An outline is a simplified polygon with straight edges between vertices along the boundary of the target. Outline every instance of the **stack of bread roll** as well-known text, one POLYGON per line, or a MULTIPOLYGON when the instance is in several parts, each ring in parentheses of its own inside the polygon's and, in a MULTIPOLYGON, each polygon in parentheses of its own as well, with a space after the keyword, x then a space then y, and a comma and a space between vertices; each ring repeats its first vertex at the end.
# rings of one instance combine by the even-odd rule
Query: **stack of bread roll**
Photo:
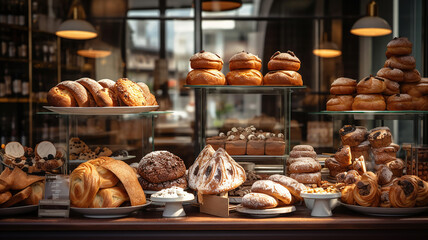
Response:
POLYGON ((220 72, 223 66, 223 60, 216 54, 202 50, 202 51, 195 54, 190 58, 190 65, 193 70, 189 72, 186 79, 186 83, 189 85, 226 85, 226 80, 224 74, 220 72))
POLYGON ((229 61, 229 66, 230 72, 226 76, 227 83, 230 85, 262 85, 263 76, 260 71, 261 69, 261 59, 257 56, 247 52, 243 51, 232 56, 229 61))
POLYGON ((321 166, 316 159, 317 155, 312 146, 308 145, 295 145, 292 150, 287 161, 287 174, 292 178, 303 184, 315 184, 320 186, 321 180, 321 166))
POLYGON ((57 107, 103 107, 126 106, 153 106, 158 105, 154 96, 150 91, 147 85, 141 82, 137 83, 125 78, 119 79, 115 82, 109 79, 103 79, 98 81, 88 78, 82 78, 75 81, 62 81, 56 86, 50 89, 47 96, 47 100, 49 105, 57 107))
POLYGON ((331 85, 330 92, 332 96, 327 103, 327 111, 347 111, 352 110, 352 106, 354 99, 353 95, 356 91, 356 87, 357 83, 356 80, 348 78, 342 77, 335 80, 331 85))
POLYGON ((303 86, 302 76, 297 72, 300 68, 300 61, 292 51, 288 51, 284 53, 278 51, 273 54, 268 63, 268 68, 269 72, 264 76, 263 81, 263 85, 272 85, 295 86, 303 86))

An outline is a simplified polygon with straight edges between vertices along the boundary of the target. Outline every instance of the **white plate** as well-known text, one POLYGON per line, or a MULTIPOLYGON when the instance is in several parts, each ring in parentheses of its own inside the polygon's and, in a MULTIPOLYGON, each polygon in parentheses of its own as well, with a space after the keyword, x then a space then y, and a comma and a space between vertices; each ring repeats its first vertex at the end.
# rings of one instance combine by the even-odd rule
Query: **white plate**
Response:
POLYGON ((269 217, 275 217, 280 215, 281 214, 290 213, 295 211, 296 210, 295 206, 280 207, 268 209, 253 209, 245 208, 240 204, 236 206, 236 211, 241 213, 248 214, 254 217, 262 218, 269 217))
MULTIPOLYGON (((125 160, 131 159, 137 157, 133 155, 128 155, 130 156, 112 157, 111 158, 118 160, 124 161, 125 160)), ((78 159, 74 160, 70 160, 69 163, 72 164, 78 164, 89 161, 90 160, 81 160, 78 159)))
POLYGON ((182 202, 194 200, 194 195, 190 194, 189 194, 184 197, 169 198, 159 197, 155 197, 151 196, 150 199, 151 201, 156 202, 161 202, 165 203, 174 202, 182 202))
POLYGON ((114 107, 63 107, 45 106, 43 107, 49 110, 60 114, 81 115, 110 115, 131 114, 147 112, 156 110, 160 106, 156 105, 157 106, 138 106, 130 107, 132 106, 114 107))
POLYGON ((408 216, 428 211, 428 207, 424 207, 402 208, 393 208, 371 207, 366 207, 355 205, 351 205, 341 202, 339 203, 350 209, 354 211, 369 215, 378 216, 408 216))
POLYGON ((81 208, 71 207, 70 209, 74 211, 82 214, 86 217, 91 218, 115 218, 124 217, 135 211, 139 210, 146 206, 148 206, 152 202, 148 201, 147 200, 146 204, 135 206, 122 207, 112 208, 81 208))
POLYGON ((5 216, 16 215, 20 214, 29 213, 37 210, 38 209, 38 205, 30 205, 26 206, 12 207, 4 208, 0 208, 0 216, 5 216))
POLYGON ((337 198, 341 197, 341 193, 340 192, 336 193, 323 193, 325 194, 317 193, 306 193, 302 192, 301 194, 300 192, 300 196, 304 198, 315 199, 330 199, 337 198))

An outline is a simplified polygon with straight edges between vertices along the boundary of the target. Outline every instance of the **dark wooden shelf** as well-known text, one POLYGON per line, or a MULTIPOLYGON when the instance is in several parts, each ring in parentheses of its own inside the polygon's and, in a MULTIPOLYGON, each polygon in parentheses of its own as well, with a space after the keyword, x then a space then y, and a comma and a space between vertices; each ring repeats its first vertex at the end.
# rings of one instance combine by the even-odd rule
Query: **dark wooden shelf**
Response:
POLYGON ((28 98, 0 98, 0 103, 29 103, 30 101, 30 99, 28 98))
POLYGON ((22 63, 28 63, 28 58, 12 58, 4 57, 0 57, 0 61, 7 62, 22 63))
POLYGON ((10 28, 10 29, 22 31, 28 31, 28 27, 27 26, 23 26, 11 24, 0 23, 0 27, 10 28))

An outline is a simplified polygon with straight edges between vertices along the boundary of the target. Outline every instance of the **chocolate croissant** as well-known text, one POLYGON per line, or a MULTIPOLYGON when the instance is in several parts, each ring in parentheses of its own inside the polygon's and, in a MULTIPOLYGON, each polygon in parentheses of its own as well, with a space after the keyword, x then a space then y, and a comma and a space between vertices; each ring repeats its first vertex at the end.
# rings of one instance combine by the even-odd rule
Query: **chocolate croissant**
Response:
POLYGON ((406 175, 399 178, 395 181, 391 187, 389 195, 390 201, 392 207, 401 208, 405 208, 414 207, 416 204, 416 200, 418 193, 418 185, 417 181, 412 175, 406 175))
POLYGON ((376 175, 371 172, 367 172, 362 175, 361 180, 357 182, 355 187, 353 191, 353 195, 355 202, 359 205, 367 207, 375 207, 379 206, 380 200, 380 195, 381 193, 377 182, 377 178, 376 175))

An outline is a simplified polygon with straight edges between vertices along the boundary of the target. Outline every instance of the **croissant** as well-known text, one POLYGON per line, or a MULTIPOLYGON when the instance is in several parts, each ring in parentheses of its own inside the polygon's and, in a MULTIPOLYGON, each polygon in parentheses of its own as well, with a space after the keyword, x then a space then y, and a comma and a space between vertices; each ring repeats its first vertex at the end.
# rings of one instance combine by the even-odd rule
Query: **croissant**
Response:
POLYGON ((193 164, 189 167, 188 172, 188 186, 192 189, 196 190, 197 186, 198 176, 199 171, 201 167, 202 166, 211 159, 215 152, 215 151, 209 143, 200 153, 193 164))
POLYGON ((409 175, 406 175, 399 178, 395 181, 391 187, 389 195, 390 200, 392 207, 403 208, 407 208, 416 206, 416 200, 418 193, 418 184, 416 179, 409 175))
POLYGON ((413 175, 407 175, 407 177, 415 179, 417 183, 418 189, 417 191, 416 206, 427 206, 428 204, 428 182, 425 181, 421 179, 417 176, 413 175))
POLYGON ((24 203, 30 205, 35 205, 39 204, 39 201, 43 198, 44 190, 44 183, 41 181, 37 182, 36 182, 31 185, 30 186, 32 190, 31 194, 30 195, 27 199, 24 200, 24 203))
POLYGON ((381 193, 377 182, 377 178, 375 174, 371 172, 367 172, 362 175, 361 180, 356 183, 356 186, 353 191, 353 195, 355 202, 359 205, 367 207, 375 207, 379 206, 380 200, 380 193, 381 193))
POLYGON ((347 204, 354 205, 355 203, 354 197, 353 194, 354 189, 356 185, 355 184, 351 184, 351 185, 344 186, 341 190, 341 201, 347 204))
POLYGON ((25 200, 26 199, 31 195, 32 189, 31 187, 27 187, 22 190, 14 195, 8 200, 0 206, 1 208, 5 208, 10 207, 25 200))
POLYGON ((95 166, 97 171, 100 176, 100 188, 109 188, 114 186, 118 183, 119 179, 113 173, 102 166, 106 161, 110 161, 114 159, 104 157, 100 157, 89 161, 87 162, 95 166))
POLYGON ((129 196, 128 195, 124 189, 120 187, 111 187, 113 188, 109 188, 101 189, 99 190, 90 206, 92 208, 111 208, 118 207, 124 202, 129 200, 129 196))
POLYGON ((10 175, 12 172, 13 171, 6 167, 0 175, 0 192, 4 192, 8 190, 11 186, 13 184, 13 180, 14 180, 10 175))
POLYGON ((389 208, 391 207, 391 204, 389 198, 390 186, 386 187, 383 187, 381 188, 380 207, 389 208))
POLYGON ((101 183, 100 177, 97 171, 95 166, 87 162, 81 164, 71 173, 70 178, 70 200, 72 206, 84 208, 89 207, 96 195, 100 187, 100 181, 101 183))

